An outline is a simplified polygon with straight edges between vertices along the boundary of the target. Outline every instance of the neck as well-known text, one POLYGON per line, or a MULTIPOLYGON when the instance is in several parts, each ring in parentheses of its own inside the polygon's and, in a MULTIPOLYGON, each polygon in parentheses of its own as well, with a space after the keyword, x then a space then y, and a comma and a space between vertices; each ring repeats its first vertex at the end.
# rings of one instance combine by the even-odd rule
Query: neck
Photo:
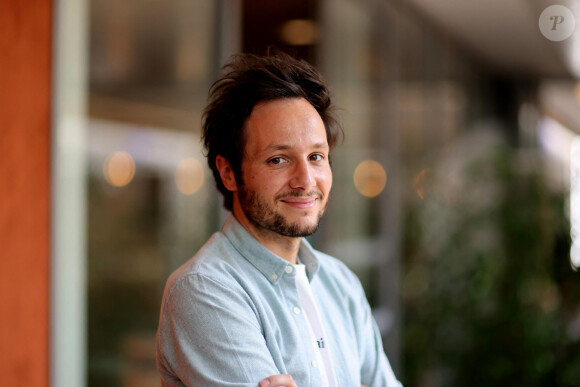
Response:
POLYGON ((297 264, 297 257, 300 245, 301 239, 300 237, 287 237, 269 232, 262 233, 258 228, 253 230, 248 230, 257 240, 269 250, 292 264, 297 264))
POLYGON ((298 252, 300 247, 301 237, 288 237, 260 227, 256 225, 248 219, 242 211, 236 211, 235 207, 233 214, 240 224, 260 243, 270 251, 292 264, 296 264, 298 252))

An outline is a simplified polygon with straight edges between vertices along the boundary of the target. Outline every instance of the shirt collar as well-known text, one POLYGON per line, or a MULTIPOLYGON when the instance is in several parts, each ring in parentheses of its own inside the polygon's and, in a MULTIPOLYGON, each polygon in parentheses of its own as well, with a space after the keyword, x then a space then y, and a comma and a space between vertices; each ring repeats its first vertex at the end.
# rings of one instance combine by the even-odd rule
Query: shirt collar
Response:
MULTIPOLYGON (((238 252, 264 275, 271 283, 275 284, 282 276, 287 275, 286 268, 290 265, 287 261, 273 253, 254 238, 236 219, 231 213, 223 226, 222 231, 238 252)), ((301 262, 306 266, 306 271, 309 279, 311 282, 319 268, 319 263, 314 250, 306 240, 302 238, 298 254, 301 262)))

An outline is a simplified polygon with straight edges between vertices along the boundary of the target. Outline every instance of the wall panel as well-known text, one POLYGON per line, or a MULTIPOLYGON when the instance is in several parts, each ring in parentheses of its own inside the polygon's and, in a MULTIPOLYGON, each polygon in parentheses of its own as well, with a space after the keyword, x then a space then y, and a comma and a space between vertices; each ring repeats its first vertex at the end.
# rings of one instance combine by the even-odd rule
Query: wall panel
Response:
POLYGON ((2 0, 0 7, 0 47, 2 54, 0 61, 0 372, 3 386, 48 386, 48 363, 49 265, 50 151, 51 36, 52 2, 48 0, 2 0))

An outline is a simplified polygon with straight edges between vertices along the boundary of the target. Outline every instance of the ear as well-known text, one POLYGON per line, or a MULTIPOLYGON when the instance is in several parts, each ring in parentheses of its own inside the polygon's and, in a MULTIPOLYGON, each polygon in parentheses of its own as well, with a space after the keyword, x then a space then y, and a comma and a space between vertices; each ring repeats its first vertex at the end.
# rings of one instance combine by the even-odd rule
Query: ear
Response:
POLYGON ((216 166, 219 172, 222 182, 226 189, 230 191, 237 191, 237 185, 235 175, 233 170, 228 160, 224 157, 220 155, 217 155, 215 160, 216 166))

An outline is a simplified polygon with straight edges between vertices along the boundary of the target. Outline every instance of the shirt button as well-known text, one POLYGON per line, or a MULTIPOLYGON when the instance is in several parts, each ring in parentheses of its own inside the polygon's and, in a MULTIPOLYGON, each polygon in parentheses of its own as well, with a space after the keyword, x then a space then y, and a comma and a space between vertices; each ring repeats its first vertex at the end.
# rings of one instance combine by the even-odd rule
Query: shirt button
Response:
POLYGON ((312 367, 317 368, 318 365, 316 361, 312 361, 311 363, 312 367))
POLYGON ((271 275, 271 279, 274 281, 277 280, 278 277, 276 273, 274 273, 271 275))
POLYGON ((300 308, 296 307, 295 308, 294 306, 293 311, 296 315, 299 315, 301 312, 300 308))
POLYGON ((286 267, 285 270, 286 273, 289 274, 293 272, 293 270, 292 265, 291 267, 290 265, 286 267))

